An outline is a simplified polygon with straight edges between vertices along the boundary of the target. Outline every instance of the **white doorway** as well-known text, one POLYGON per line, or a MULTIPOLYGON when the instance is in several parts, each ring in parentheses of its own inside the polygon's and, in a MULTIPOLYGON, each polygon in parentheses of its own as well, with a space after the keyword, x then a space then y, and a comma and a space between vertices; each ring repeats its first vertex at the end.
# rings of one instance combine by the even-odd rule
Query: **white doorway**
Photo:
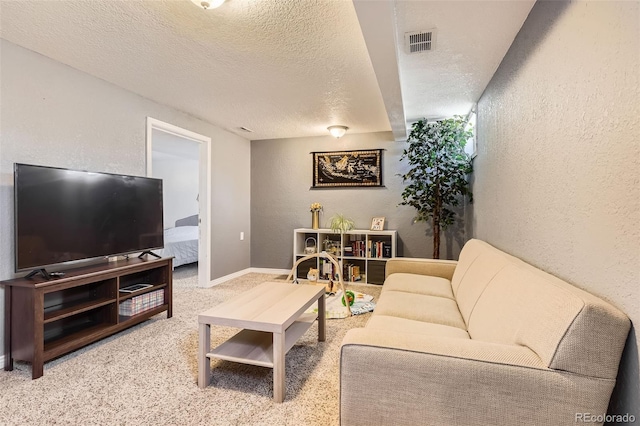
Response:
MULTIPOLYGON (((183 143, 186 161, 197 161, 198 167, 198 183, 197 188, 190 188, 184 193, 185 199, 193 198, 193 200, 180 202, 180 204, 188 207, 190 202, 197 206, 198 233, 198 287, 208 287, 211 279, 210 260, 211 234, 210 230, 211 218, 210 200, 211 188, 211 163, 210 152, 211 138, 190 131, 147 116, 146 145, 147 149, 146 162, 147 176, 153 176, 154 135, 157 146, 169 136, 178 144, 183 143), (197 155, 187 154, 194 151, 194 145, 197 155)), ((180 211, 172 207, 170 214, 174 215, 181 215, 180 211)), ((165 228, 171 225, 171 223, 165 223, 165 228)), ((174 218, 170 216, 172 222, 174 218)))

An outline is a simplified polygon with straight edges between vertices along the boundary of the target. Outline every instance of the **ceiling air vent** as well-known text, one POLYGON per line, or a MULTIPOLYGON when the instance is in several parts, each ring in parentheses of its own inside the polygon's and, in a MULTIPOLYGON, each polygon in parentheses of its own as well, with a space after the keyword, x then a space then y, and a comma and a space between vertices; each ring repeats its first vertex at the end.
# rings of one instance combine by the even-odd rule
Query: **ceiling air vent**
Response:
POLYGON ((414 32, 405 33, 405 44, 407 53, 411 54, 434 50, 435 46, 436 30, 434 29, 424 31, 414 32))

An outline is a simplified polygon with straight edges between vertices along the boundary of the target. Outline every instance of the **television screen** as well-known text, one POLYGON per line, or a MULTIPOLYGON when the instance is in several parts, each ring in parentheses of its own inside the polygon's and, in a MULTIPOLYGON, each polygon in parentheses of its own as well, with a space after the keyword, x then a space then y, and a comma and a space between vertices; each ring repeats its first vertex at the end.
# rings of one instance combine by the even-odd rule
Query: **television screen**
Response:
POLYGON ((162 248, 164 244, 163 237, 163 216, 162 179, 82 171, 22 164, 14 164, 15 215, 15 234, 16 272, 70 261, 125 254, 162 248))

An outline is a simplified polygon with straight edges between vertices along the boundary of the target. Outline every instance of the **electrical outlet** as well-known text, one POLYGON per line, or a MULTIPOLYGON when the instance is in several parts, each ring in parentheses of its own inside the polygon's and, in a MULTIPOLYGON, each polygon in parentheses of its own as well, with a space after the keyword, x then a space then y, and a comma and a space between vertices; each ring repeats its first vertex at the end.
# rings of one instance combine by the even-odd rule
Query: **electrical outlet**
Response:
POLYGON ((244 240, 244 232, 240 232, 240 239, 241 241, 244 240))

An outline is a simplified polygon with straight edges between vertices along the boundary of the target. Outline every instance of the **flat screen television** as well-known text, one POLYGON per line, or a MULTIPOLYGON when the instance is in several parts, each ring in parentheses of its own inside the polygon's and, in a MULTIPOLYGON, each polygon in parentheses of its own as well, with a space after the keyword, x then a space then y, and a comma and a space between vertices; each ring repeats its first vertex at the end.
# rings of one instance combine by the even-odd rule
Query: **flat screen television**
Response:
POLYGON ((46 276, 44 267, 80 260, 150 251, 164 247, 162 180, 153 178, 84 171, 15 163, 14 168, 15 234, 15 271, 38 270, 46 276))

